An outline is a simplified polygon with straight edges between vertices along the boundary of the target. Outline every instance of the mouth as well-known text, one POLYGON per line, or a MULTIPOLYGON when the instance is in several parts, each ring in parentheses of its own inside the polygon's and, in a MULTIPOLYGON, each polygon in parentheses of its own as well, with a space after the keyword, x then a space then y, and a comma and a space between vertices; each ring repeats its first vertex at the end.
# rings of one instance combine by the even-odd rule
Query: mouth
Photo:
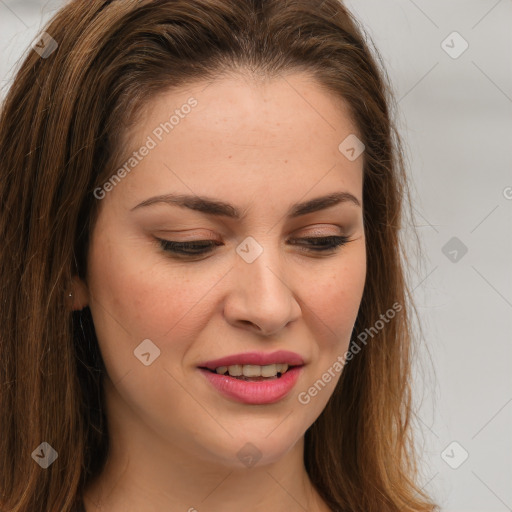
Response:
POLYGON ((270 354, 254 352, 234 355, 211 361, 201 363, 198 368, 212 386, 223 395, 232 400, 246 404, 259 405, 275 403, 281 400, 292 391, 304 367, 304 361, 301 356, 292 352, 284 351, 279 351, 270 354))
POLYGON ((296 367, 301 365, 291 365, 284 363, 276 363, 262 366, 258 365, 246 365, 238 364, 227 366, 220 366, 214 369, 212 369, 205 367, 199 367, 199 368, 210 372, 219 375, 229 376, 238 380, 255 382, 279 379, 287 372, 296 367))

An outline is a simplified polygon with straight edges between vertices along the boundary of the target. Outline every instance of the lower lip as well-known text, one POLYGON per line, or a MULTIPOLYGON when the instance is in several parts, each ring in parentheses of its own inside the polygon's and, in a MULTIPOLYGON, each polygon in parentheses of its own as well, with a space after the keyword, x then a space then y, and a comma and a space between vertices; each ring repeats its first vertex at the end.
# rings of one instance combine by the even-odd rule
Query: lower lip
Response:
POLYGON ((246 404, 258 405, 275 403, 284 398, 292 389, 295 385, 303 367, 297 366, 288 370, 279 378, 266 381, 248 381, 240 380, 230 376, 217 374, 205 369, 200 369, 213 387, 226 396, 239 402, 246 404))

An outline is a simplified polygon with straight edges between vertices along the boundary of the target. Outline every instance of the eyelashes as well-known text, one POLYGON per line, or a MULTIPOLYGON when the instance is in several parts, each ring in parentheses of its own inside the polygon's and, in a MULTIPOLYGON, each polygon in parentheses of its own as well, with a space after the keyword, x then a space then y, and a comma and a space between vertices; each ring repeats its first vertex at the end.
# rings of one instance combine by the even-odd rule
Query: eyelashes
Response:
MULTIPOLYGON (((162 250, 174 257, 182 258, 202 256, 211 253, 215 247, 223 244, 219 242, 210 240, 200 240, 189 242, 180 242, 156 238, 162 250)), ((299 245, 302 251, 313 253, 332 253, 350 241, 347 236, 334 236, 312 237, 296 239, 292 239, 291 245, 299 245)))

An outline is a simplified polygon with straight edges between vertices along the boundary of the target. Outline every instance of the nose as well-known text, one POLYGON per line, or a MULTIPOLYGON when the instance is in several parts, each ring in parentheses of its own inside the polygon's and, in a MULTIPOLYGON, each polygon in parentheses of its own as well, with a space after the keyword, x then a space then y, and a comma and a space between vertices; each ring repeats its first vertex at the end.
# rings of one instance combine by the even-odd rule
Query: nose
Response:
POLYGON ((301 308, 294 295, 296 280, 290 273, 285 271, 283 257, 275 250, 265 247, 262 252, 254 261, 250 262, 237 254, 234 266, 230 273, 231 282, 224 309, 225 317, 230 324, 239 328, 249 329, 260 335, 269 336, 277 334, 290 323, 298 319, 301 313, 301 308))

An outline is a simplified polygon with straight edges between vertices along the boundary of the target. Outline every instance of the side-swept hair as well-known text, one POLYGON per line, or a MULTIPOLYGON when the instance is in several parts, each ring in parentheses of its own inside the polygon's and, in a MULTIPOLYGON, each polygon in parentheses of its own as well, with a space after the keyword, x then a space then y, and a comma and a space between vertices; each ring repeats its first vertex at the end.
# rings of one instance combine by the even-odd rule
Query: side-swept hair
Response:
POLYGON ((89 309, 72 314, 67 298, 73 274, 84 277, 89 237, 97 217, 99 203, 92 192, 111 177, 123 148, 123 134, 134 122, 146 101, 162 92, 229 73, 269 78, 296 71, 308 71, 324 90, 345 101, 365 145, 363 179, 364 220, 367 256, 367 274, 364 292, 353 335, 353 340, 396 302, 403 307, 345 367, 330 401, 305 436, 305 466, 315 487, 333 510, 357 512, 433 511, 436 507, 416 483, 417 462, 410 425, 412 400, 410 384, 413 303, 406 282, 402 243, 399 236, 403 214, 402 202, 409 197, 402 146, 390 113, 393 97, 378 51, 372 51, 362 28, 338 0, 73 0, 61 7, 44 29, 59 45, 46 59, 29 49, 3 102, 0 120, 0 427, 0 506, 3 511, 30 512, 67 512, 80 503, 84 487, 103 468, 108 448, 108 433, 102 399, 102 365, 89 309), (33 462, 31 453, 44 440, 58 451, 58 459, 46 471, 33 462))

